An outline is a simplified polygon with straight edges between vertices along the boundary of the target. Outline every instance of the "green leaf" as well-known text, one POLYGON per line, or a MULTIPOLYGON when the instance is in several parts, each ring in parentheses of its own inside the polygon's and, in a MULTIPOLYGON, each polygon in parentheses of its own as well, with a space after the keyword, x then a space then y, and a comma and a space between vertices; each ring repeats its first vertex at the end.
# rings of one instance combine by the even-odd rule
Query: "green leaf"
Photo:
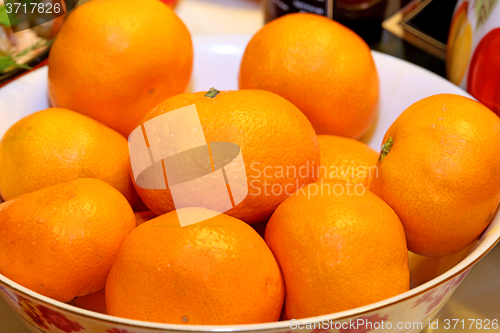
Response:
POLYGON ((30 70, 33 68, 29 66, 24 64, 18 64, 16 60, 25 55, 29 52, 49 45, 51 44, 51 41, 42 40, 31 46, 27 48, 15 55, 10 54, 2 56, 0 54, 0 74, 10 70, 14 67, 30 70))
POLYGON ((495 8, 498 2, 498 0, 476 0, 474 3, 474 8, 477 19, 476 30, 484 24, 488 19, 495 8))
POLYGON ((6 7, 4 6, 0 6, 0 25, 5 26, 10 26, 10 22, 6 11, 6 7))
POLYGON ((0 25, 2 26, 9 27, 12 25, 16 25, 20 22, 14 14, 11 14, 10 18, 9 15, 7 13, 5 4, 4 6, 0 6, 0 25))
POLYGON ((28 70, 32 69, 33 68, 29 66, 24 64, 19 64, 14 60, 12 56, 8 55, 9 56, 0 56, 0 73, 3 73, 13 69, 14 68, 20 68, 28 70))
POLYGON ((4 72, 8 69, 12 67, 17 65, 13 59, 9 56, 1 56, 0 59, 0 73, 4 72))

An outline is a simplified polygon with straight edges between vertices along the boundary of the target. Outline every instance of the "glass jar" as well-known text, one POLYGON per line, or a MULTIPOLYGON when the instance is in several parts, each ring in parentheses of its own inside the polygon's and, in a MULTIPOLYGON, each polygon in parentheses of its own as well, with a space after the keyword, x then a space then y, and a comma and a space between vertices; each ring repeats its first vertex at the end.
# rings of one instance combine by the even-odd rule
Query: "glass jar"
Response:
POLYGON ((266 23, 276 18, 290 13, 303 12, 319 14, 335 20, 347 26, 359 34, 366 39, 371 39, 373 34, 378 36, 381 31, 381 24, 384 18, 388 0, 266 0, 265 9, 265 19, 266 23))

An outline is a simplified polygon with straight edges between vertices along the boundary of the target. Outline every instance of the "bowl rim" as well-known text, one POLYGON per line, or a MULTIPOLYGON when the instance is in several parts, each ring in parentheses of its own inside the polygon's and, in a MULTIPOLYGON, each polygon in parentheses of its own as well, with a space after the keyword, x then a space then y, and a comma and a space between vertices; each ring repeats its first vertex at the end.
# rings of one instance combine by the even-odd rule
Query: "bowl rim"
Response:
MULTIPOLYGON (((290 320, 266 323, 231 325, 191 325, 160 323, 129 319, 95 312, 87 310, 49 298, 20 285, 0 274, 0 285, 3 285, 17 293, 33 298, 40 302, 76 316, 85 318, 128 327, 161 331, 212 332, 241 332, 250 331, 255 332, 280 329, 290 330, 290 320)), ((445 283, 470 269, 493 249, 500 241, 500 227, 486 233, 484 240, 461 261, 452 268, 431 280, 406 292, 381 301, 356 308, 335 313, 301 319, 297 319, 298 322, 305 323, 322 322, 326 320, 338 321, 362 315, 376 310, 380 310, 395 304, 403 302, 420 295, 445 283), (496 238, 490 233, 497 233, 496 238), (480 250, 483 244, 486 249, 480 250), (490 243, 488 247, 485 242, 490 243)), ((500 215, 496 215, 494 220, 500 220, 500 215)))
MULTIPOLYGON (((20 285, 0 273, 0 284, 22 295, 27 296, 52 307, 75 316, 107 323, 135 328, 159 331, 196 332, 225 332, 232 331, 241 332, 250 331, 254 332, 272 330, 290 330, 290 320, 266 323, 231 325, 191 325, 150 322, 130 319, 103 314, 87 310, 49 298, 20 285)), ((403 302, 420 295, 445 283, 470 269, 493 249, 500 241, 500 215, 497 211, 488 228, 477 238, 482 240, 477 243, 468 255, 458 263, 447 271, 423 284, 396 296, 360 307, 335 313, 312 317, 296 319, 302 323, 329 321, 340 321, 353 317, 357 317, 370 312, 383 309, 389 306, 403 302)), ((376 57, 385 57, 395 61, 404 63, 408 66, 415 67, 451 85, 446 79, 428 70, 396 57, 372 50, 372 54, 376 57)), ((216 37, 248 37, 248 35, 212 35, 208 36, 193 36, 200 40, 216 37)), ((46 65, 24 76, 26 78, 39 71, 46 70, 46 65)), ((2 89, 14 84, 16 80, 5 85, 2 89)), ((473 97, 466 93, 469 98, 473 97)))

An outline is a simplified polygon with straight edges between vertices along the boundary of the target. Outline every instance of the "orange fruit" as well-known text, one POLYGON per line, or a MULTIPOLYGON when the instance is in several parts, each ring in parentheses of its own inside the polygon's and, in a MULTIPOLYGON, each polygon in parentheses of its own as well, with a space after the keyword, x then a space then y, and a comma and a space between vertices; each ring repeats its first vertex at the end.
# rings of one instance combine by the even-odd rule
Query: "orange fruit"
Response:
MULTIPOLYGON (((247 193, 245 199, 225 213, 249 223, 266 221, 279 204, 288 196, 304 185, 316 180, 317 176, 315 172, 319 164, 319 153, 316 135, 310 123, 302 113, 288 101, 272 93, 259 90, 252 90, 220 92, 212 90, 208 93, 202 92, 177 95, 161 103, 146 115, 142 122, 144 124, 154 118, 185 106, 195 105, 206 142, 214 149, 214 142, 229 142, 239 146, 244 163, 247 180, 231 183, 240 188, 231 188, 233 194, 236 192, 247 193)), ((148 189, 140 187, 134 182, 137 192, 149 209, 159 215, 184 207, 199 206, 209 209, 220 204, 224 198, 214 193, 214 188, 199 181, 194 190, 185 194, 183 199, 187 204, 174 206, 170 188, 165 189, 148 189), (193 196, 203 192, 204 198, 200 199, 193 196)), ((149 134, 161 133, 165 136, 172 135, 175 130, 165 127, 159 128, 155 125, 154 131, 149 134)), ((197 170, 204 166, 191 161, 192 174, 196 174, 197 170)), ((232 167, 226 165, 225 169, 227 174, 238 171, 239 166, 232 167)), ((186 169, 189 164, 181 164, 180 168, 186 169)), ((182 133, 187 133, 182 126, 182 133)), ((163 177, 160 181, 165 184, 163 177)), ((182 134, 175 133, 175 137, 182 134)))
POLYGON ((500 198, 500 119, 482 104, 465 97, 449 94, 441 94, 425 98, 413 104, 400 115, 385 134, 383 150, 378 166, 378 178, 372 178, 371 190, 392 207, 400 218, 404 226, 408 242, 408 248, 417 254, 441 256, 457 252, 473 242, 489 224, 495 214, 500 198))
POLYGON ((158 215, 151 211, 143 211, 139 212, 135 212, 136 224, 138 226, 144 223, 145 222, 150 220, 158 216, 158 215))
POLYGON ((403 227, 396 214, 389 206, 369 191, 349 189, 344 181, 320 180, 304 187, 288 198, 279 206, 269 221, 266 230, 265 239, 275 256, 281 268, 286 285, 285 312, 286 319, 297 319, 328 314, 362 306, 389 298, 409 290, 408 254, 403 227))
POLYGON ((17 197, 0 205, 0 270, 0 274, 38 293, 66 303, 76 297, 87 295, 104 288, 108 273, 124 239, 132 230, 136 224, 133 212, 126 199, 114 188, 100 180, 84 178, 52 186, 17 197))
POLYGON ((379 154, 369 146, 356 140, 337 136, 327 135, 318 135, 318 140, 320 151, 321 163, 319 175, 321 178, 329 180, 344 180, 354 184, 361 184, 368 186, 371 174, 375 169, 379 154))
POLYGON ((104 314, 107 314, 105 294, 105 289, 101 289, 101 290, 85 296, 77 297, 68 304, 70 304, 80 308, 104 314))
POLYGON ((139 196, 138 199, 136 203, 132 207, 134 211, 135 212, 139 212, 148 211, 149 209, 140 198, 139 196))
POLYGON ((204 324, 211 325, 259 323, 277 321, 280 315, 284 296, 284 285, 278 264, 265 242, 249 225, 235 218, 222 214, 198 223, 183 227, 179 225, 178 212, 194 215, 212 212, 202 208, 185 208, 158 217, 139 226, 127 237, 113 265, 106 284, 106 298, 108 313, 115 316, 140 320, 178 324, 204 324))
POLYGON ((261 89, 270 91, 284 97, 300 109, 310 120, 317 134, 329 134, 355 138, 364 134, 375 120, 379 95, 379 81, 377 71, 368 45, 355 33, 341 24, 320 15, 300 13, 283 16, 266 24, 250 41, 244 53, 240 69, 239 84, 240 89, 261 89))
POLYGON ((266 226, 268 221, 263 221, 265 222, 255 223, 251 225, 254 230, 263 238, 264 238, 266 226))
POLYGON ((118 133, 92 119, 67 109, 55 108, 50 108, 30 115, 22 119, 12 126, 5 134, 0 144, 0 194, 4 200, 9 200, 17 196, 57 184, 80 178, 95 178, 107 182, 118 190, 133 204, 138 200, 129 175, 129 156, 127 140, 118 133))
POLYGON ((51 48, 49 59, 49 97, 53 106, 64 107, 92 117, 126 136, 135 128, 146 112, 164 99, 183 92, 188 84, 193 66, 193 51, 191 37, 186 27, 168 6, 157 0, 143 0, 139 7, 136 0, 102 0, 89 2, 76 8, 67 18, 51 48))
POLYGON ((170 8, 175 9, 175 8, 177 5, 179 1, 180 0, 160 0, 164 3, 170 7, 170 8))

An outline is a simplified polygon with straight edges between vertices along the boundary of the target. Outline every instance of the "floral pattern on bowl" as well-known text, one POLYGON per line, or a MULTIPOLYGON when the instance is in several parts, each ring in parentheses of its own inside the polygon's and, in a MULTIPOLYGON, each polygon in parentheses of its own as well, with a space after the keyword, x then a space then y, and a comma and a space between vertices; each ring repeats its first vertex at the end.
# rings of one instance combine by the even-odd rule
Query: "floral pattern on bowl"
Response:
MULTIPOLYGON (((301 331, 312 333, 365 333, 384 328, 393 332, 419 332, 427 325, 451 296, 470 270, 470 268, 449 280, 426 290, 421 294, 415 295, 398 303, 359 315, 353 315, 338 319, 319 318, 313 319, 308 327, 305 320, 299 320, 294 325, 298 326, 298 322, 303 322, 301 331), (412 326, 409 330, 405 324, 412 326), (397 325, 403 325, 401 329, 397 325)), ((34 327, 39 332, 64 333, 79 332, 114 333, 134 333, 171 332, 176 330, 153 330, 146 328, 130 327, 126 325, 113 324, 108 321, 77 313, 78 309, 65 304, 68 309, 47 304, 39 300, 23 294, 6 286, 0 285, 0 295, 21 317, 32 331, 34 327)), ((288 330, 270 329, 261 331, 272 333, 292 333, 297 329, 290 329, 290 322, 281 322, 288 326, 288 330)))

